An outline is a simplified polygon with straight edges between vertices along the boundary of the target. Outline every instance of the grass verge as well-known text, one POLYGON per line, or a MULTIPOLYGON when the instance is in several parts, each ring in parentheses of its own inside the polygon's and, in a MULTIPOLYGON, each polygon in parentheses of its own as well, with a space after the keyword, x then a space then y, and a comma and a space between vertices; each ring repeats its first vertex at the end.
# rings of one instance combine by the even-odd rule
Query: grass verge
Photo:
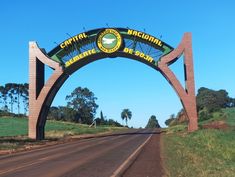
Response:
POLYGON ((206 123, 216 121, 225 121, 228 125, 230 127, 224 130, 218 129, 201 129, 195 132, 191 133, 187 133, 186 125, 179 125, 166 129, 166 132, 163 136, 163 152, 164 162, 166 169, 168 177, 235 177, 235 127, 234 129, 235 122, 235 109, 233 108, 231 109, 226 109, 222 110, 222 113, 214 113, 213 119, 205 121, 200 123, 201 126, 206 123))
POLYGON ((102 133, 118 131, 124 128, 117 127, 105 126, 97 126, 97 128, 92 127, 91 129, 88 125, 86 125, 67 122, 56 121, 48 120, 46 124, 45 131, 46 140, 45 140, 38 142, 27 138, 28 128, 28 119, 24 118, 1 117, 0 120, 0 150, 4 151, 5 150, 12 150, 12 151, 23 148, 30 148, 31 146, 40 145, 44 144, 48 142, 55 141, 71 136, 89 134, 95 134, 102 133))
POLYGON ((235 108, 227 108, 222 111, 225 113, 227 125, 228 124, 231 126, 235 126, 235 108))
POLYGON ((188 134, 188 133, 165 134, 163 138, 164 148, 164 157, 166 157, 165 161, 169 177, 178 177, 182 176, 189 177, 223 177, 235 177, 235 141, 234 139, 235 135, 235 131, 224 131, 218 130, 206 129, 204 130, 200 130, 196 132, 188 134))

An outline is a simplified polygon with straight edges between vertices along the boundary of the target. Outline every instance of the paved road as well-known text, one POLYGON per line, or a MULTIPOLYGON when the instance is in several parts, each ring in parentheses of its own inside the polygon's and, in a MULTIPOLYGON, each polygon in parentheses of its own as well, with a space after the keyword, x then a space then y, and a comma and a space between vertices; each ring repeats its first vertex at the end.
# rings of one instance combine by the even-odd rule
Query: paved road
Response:
POLYGON ((62 144, 50 146, 26 152, 23 152, 10 155, 0 156, 0 176, 3 177, 76 177, 110 177, 136 149, 152 135, 152 132, 148 130, 128 130, 127 132, 110 136, 89 139, 79 140, 62 144))
POLYGON ((164 172, 162 162, 160 150, 161 152, 160 138, 162 137, 157 133, 153 133, 150 140, 143 148, 141 152, 137 157, 136 159, 125 172, 122 177, 160 177, 164 176, 164 172))

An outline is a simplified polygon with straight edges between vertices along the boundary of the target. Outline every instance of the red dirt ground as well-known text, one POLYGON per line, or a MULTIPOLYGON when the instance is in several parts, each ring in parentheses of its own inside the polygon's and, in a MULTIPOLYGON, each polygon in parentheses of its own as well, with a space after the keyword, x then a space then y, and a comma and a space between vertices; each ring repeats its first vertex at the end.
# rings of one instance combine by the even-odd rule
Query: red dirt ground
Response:
POLYGON ((203 128, 208 129, 218 129, 225 130, 229 128, 229 126, 223 121, 214 121, 212 122, 211 122, 207 124, 203 125, 203 128))

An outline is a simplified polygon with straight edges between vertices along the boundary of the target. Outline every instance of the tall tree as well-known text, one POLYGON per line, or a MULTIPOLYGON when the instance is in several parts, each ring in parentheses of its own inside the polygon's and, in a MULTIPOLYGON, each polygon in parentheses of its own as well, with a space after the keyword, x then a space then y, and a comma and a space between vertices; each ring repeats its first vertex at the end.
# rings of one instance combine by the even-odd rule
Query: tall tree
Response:
POLYGON ((230 98, 230 106, 228 107, 235 107, 235 98, 230 98))
POLYGON ((166 120, 165 123, 168 127, 169 126, 171 122, 175 120, 176 119, 174 114, 171 114, 169 118, 169 119, 166 120))
POLYGON ((4 93, 5 87, 4 86, 0 86, 0 103, 3 103, 3 105, 4 106, 0 107, 2 109, 4 109, 5 105, 5 103, 4 99, 5 101, 4 97, 5 97, 4 93))
POLYGON ((24 114, 26 115, 28 111, 29 103, 29 84, 28 83, 24 83, 23 86, 22 95, 21 96, 23 100, 24 110, 24 114))
POLYGON ((73 108, 69 108, 64 106, 58 106, 60 107, 51 106, 48 115, 48 119, 52 119, 62 121, 67 121, 74 122, 76 121, 77 111, 76 112, 73 108))
POLYGON ((157 119, 155 115, 152 115, 149 119, 149 120, 145 128, 161 128, 161 126, 159 124, 157 119))
POLYGON ((17 99, 16 94, 16 85, 18 84, 12 83, 8 83, 6 84, 5 85, 5 90, 6 88, 8 99, 9 97, 9 103, 11 108, 10 110, 12 114, 13 112, 13 110, 14 102, 15 104, 17 99))
POLYGON ((71 94, 66 96, 67 103, 67 107, 72 108, 77 111, 78 115, 79 115, 77 120, 75 121, 88 124, 92 123, 98 106, 95 101, 97 100, 93 92, 92 92, 87 88, 77 87, 79 88, 75 88, 75 89, 71 94))
POLYGON ((59 108, 55 106, 51 106, 48 113, 47 119, 53 119, 58 120, 60 117, 60 112, 59 108))
POLYGON ((226 90, 222 89, 218 91, 216 91, 217 98, 218 102, 217 100, 219 106, 222 108, 225 108, 229 106, 230 102, 230 97, 228 96, 228 92, 226 90))
POLYGON ((149 120, 145 128, 161 128, 158 122, 158 120, 157 120, 155 115, 152 115, 149 119, 149 120))
POLYGON ((105 123, 105 119, 103 115, 103 112, 101 110, 100 115, 100 124, 104 124, 105 123))
POLYGON ((8 112, 9 110, 8 108, 10 107, 10 111, 13 113, 15 104, 17 103, 17 110, 19 115, 20 113, 20 106, 23 105, 24 105, 25 113, 25 115, 28 109, 28 83, 22 84, 12 83, 8 83, 4 85, 6 86, 0 86, 0 103, 2 103, 1 109, 8 112))
POLYGON ((20 110, 21 102, 23 95, 24 91, 25 87, 24 89, 24 84, 15 84, 15 88, 14 86, 15 91, 17 106, 18 114, 20 114, 20 110))
POLYGON ((197 101, 197 105, 198 111, 205 109, 207 109, 209 113, 215 111, 219 110, 220 108, 224 108, 229 106, 230 104, 230 100, 231 100, 228 95, 227 91, 223 90, 216 91, 203 87, 201 87, 198 91, 197 98, 196 96, 197 101))
POLYGON ((121 111, 121 116, 122 120, 125 120, 126 124, 127 127, 127 123, 128 119, 131 119, 132 117, 132 112, 128 109, 123 109, 122 113, 121 111))

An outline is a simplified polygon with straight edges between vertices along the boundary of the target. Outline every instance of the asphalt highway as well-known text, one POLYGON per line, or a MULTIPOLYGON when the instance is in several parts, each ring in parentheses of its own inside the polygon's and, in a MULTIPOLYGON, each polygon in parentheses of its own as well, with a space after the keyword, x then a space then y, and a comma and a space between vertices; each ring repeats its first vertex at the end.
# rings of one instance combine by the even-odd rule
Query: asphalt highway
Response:
POLYGON ((54 145, 33 150, 7 155, 0 156, 0 176, 3 177, 108 177, 113 176, 114 172, 143 144, 149 137, 153 135, 153 131, 144 129, 140 130, 129 129, 128 131, 111 135, 89 139, 77 140, 71 142, 67 142, 63 144, 54 145))

